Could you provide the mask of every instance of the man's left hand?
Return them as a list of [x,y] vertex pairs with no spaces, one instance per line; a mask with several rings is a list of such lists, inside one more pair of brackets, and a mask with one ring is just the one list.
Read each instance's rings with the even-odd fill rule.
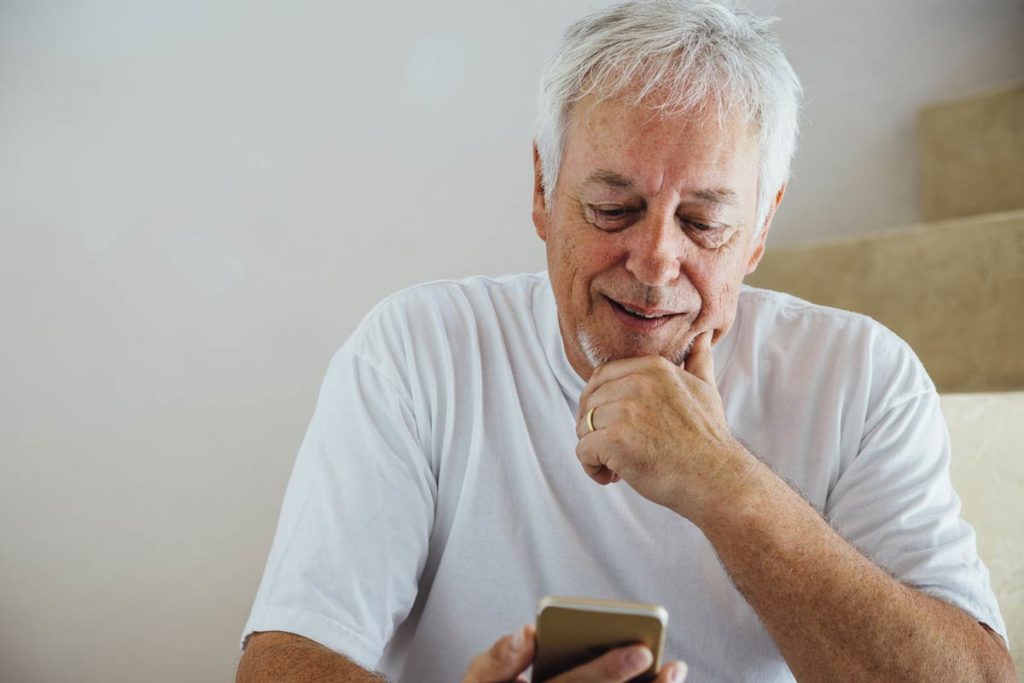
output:
[[[715,381],[710,332],[700,334],[682,368],[659,356],[614,360],[595,369],[581,397],[576,431],[580,439],[575,453],[589,476],[602,485],[623,479],[643,497],[674,510],[695,522],[721,504],[743,485],[759,463],[730,433]],[[586,423],[589,412],[594,430]]]

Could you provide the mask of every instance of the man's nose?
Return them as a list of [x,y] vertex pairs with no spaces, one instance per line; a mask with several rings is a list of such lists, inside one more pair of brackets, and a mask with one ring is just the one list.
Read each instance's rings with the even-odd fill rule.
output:
[[686,239],[685,235],[674,216],[665,217],[648,215],[642,223],[633,227],[640,229],[631,231],[626,267],[641,283],[650,286],[665,286],[674,282],[679,276]]

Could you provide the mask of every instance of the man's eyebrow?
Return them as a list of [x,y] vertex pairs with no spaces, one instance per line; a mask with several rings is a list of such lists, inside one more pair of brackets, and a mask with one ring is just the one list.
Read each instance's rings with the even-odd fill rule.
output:
[[736,206],[738,202],[736,193],[732,190],[727,188],[706,188],[690,192],[689,196],[700,201],[716,204],[724,204],[732,206]]
[[634,184],[632,180],[614,171],[599,169],[590,174],[585,181],[586,184],[599,183],[611,187],[621,189],[634,189]]
[[[736,193],[729,188],[719,187],[717,188],[705,188],[689,192],[687,197],[701,202],[734,206],[739,205]],[[591,184],[596,183],[617,189],[634,190],[636,186],[631,179],[617,172],[603,169],[599,169],[590,174],[584,184]]]

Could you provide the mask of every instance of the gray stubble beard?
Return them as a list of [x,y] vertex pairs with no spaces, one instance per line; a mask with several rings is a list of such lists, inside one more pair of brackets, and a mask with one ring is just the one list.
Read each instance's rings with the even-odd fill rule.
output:
[[[617,358],[600,350],[594,341],[589,329],[581,324],[577,329],[577,339],[586,359],[594,369]],[[692,351],[696,338],[695,336],[680,353],[673,357],[661,355],[678,367],[682,367]]]

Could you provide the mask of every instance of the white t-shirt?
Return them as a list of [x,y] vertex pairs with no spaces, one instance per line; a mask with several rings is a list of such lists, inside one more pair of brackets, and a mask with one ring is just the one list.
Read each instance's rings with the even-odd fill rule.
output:
[[[398,681],[459,681],[472,657],[534,617],[537,601],[547,593],[659,603],[670,613],[665,656],[689,663],[689,681],[792,681],[788,667],[755,614],[733,586],[707,540],[691,522],[639,496],[625,483],[601,487],[588,478],[575,457],[575,418],[584,382],[568,363],[559,333],[555,303],[546,273],[426,284],[395,294],[372,311],[332,360],[287,490],[273,547],[243,638],[253,631],[280,630],[308,637]],[[985,568],[976,554],[974,531],[959,517],[960,504],[948,481],[949,441],[935,388],[911,350],[885,327],[861,315],[820,307],[783,294],[743,287],[734,328],[713,349],[718,386],[731,430],[749,449],[794,486],[855,546],[903,582],[944,599],[1006,636]]]

